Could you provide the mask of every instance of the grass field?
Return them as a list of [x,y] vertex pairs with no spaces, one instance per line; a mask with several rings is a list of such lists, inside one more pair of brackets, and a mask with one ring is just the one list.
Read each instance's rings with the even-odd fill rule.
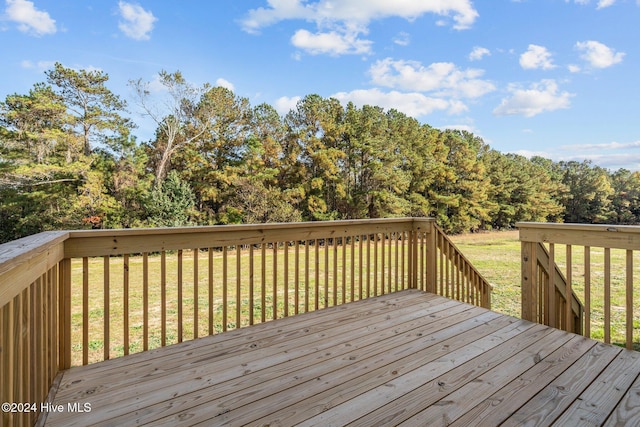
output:
[[[178,272],[177,253],[166,254],[166,325],[165,340],[168,345],[180,341],[179,314],[182,310],[182,341],[194,338],[197,320],[198,337],[236,327],[238,316],[242,326],[250,323],[249,302],[250,289],[245,279],[237,286],[237,267],[243,279],[250,275],[248,251],[241,251],[239,268],[236,250],[230,250],[227,256],[228,272],[222,269],[223,253],[212,252],[212,273],[213,283],[223,283],[225,276],[229,286],[225,296],[217,285],[209,295],[208,252],[200,252],[198,267],[194,268],[193,251],[183,251],[182,273]],[[517,230],[452,236],[452,240],[493,286],[492,310],[516,317],[520,317],[520,244]],[[109,265],[109,357],[117,357],[124,353],[124,318],[128,319],[130,335],[128,347],[130,353],[142,350],[144,330],[143,313],[144,290],[142,278],[143,256],[131,256],[128,261],[129,287],[128,317],[125,314],[123,274],[125,266],[121,257],[111,258]],[[312,249],[309,254],[310,274],[308,280],[300,272],[297,309],[303,313],[305,297],[309,300],[310,311],[351,299],[351,249],[347,246],[343,256],[342,247],[320,248],[317,256],[320,267],[326,262],[330,267],[315,274],[316,254]],[[265,292],[261,290],[261,254],[256,254],[254,260],[253,321],[257,323],[273,317],[274,311],[281,317],[285,310],[293,314],[296,309],[294,278],[289,274],[287,289],[273,287],[274,255],[279,276],[276,281],[282,283],[284,264],[283,250],[265,252]],[[89,324],[87,356],[89,362],[102,360],[104,352],[104,313],[103,258],[88,259],[88,294],[86,319]],[[612,250],[611,308],[612,343],[624,343],[625,300],[624,252]],[[150,255],[148,259],[149,270],[147,292],[148,307],[149,349],[161,345],[162,293],[160,287],[160,255]],[[73,364],[82,364],[83,340],[82,260],[73,260],[72,280]],[[591,337],[604,339],[604,292],[602,283],[603,249],[593,248],[592,253],[592,292]],[[573,286],[580,299],[584,301],[584,268],[580,262],[583,256],[582,248],[573,248]],[[374,286],[382,287],[382,277],[369,274],[369,291],[366,287],[366,271],[363,277],[354,277],[353,299],[372,294]],[[564,271],[564,246],[556,245],[557,262]],[[395,289],[396,279],[387,280],[385,284],[387,291]],[[295,270],[293,255],[289,252],[288,263],[291,271]],[[359,275],[359,260],[354,256],[354,275]],[[635,262],[635,277],[640,277],[639,262]],[[638,339],[640,334],[634,332],[634,345],[639,348]],[[177,286],[179,273],[183,276],[181,289]],[[640,290],[635,292],[634,301],[640,301]],[[634,310],[634,319],[640,319],[640,310]],[[224,299],[228,302],[227,314],[223,312]],[[179,291],[182,295],[182,305],[178,304]],[[196,280],[198,284],[196,295],[194,284]],[[197,280],[193,272],[198,269]],[[640,327],[637,320],[633,327]]]
[[[194,338],[220,332],[298,312],[310,311],[399,289],[408,284],[408,277],[396,276],[389,265],[398,262],[399,266],[407,264],[408,251],[394,246],[389,255],[389,246],[374,248],[362,248],[362,261],[357,244],[353,249],[349,246],[330,246],[311,247],[306,255],[303,245],[299,247],[297,281],[295,275],[295,247],[289,247],[286,254],[282,246],[276,251],[271,248],[265,250],[264,257],[260,250],[255,250],[253,256],[253,289],[248,278],[252,276],[249,250],[229,249],[226,254],[219,250],[198,252],[197,267],[194,261],[194,250],[166,253],[166,289],[161,288],[161,256],[157,254],[149,255],[146,292],[144,285],[144,260],[142,256],[130,256],[125,265],[124,257],[111,257],[108,263],[109,271],[106,275],[104,258],[90,258],[86,260],[87,299],[83,302],[83,259],[72,260],[72,362],[75,366],[83,363],[83,350],[88,363],[104,359],[105,321],[108,313],[109,357],[123,356],[126,345],[130,354],[143,350],[143,336],[148,336],[148,348],[156,348],[162,344],[162,307],[165,307],[165,343],[170,344]],[[148,307],[148,333],[145,334],[144,310],[145,293]],[[128,322],[129,344],[125,342],[125,318]],[[106,294],[103,284],[105,275],[110,280]],[[83,325],[86,321],[88,336],[83,338]],[[369,271],[366,267],[367,255],[371,259]],[[303,272],[308,261],[308,276]],[[129,278],[125,288],[125,270]],[[125,292],[129,295],[125,306]],[[285,288],[285,270],[288,271]],[[105,304],[111,308],[105,313]],[[379,273],[374,273],[374,265]],[[226,282],[226,289],[221,285]]]
[[520,244],[517,231],[507,231],[503,232],[495,232],[479,233],[451,236],[452,240],[461,251],[494,287],[492,294],[492,310],[505,314],[520,317],[520,280]]
[[[485,233],[451,236],[454,242],[494,287],[492,295],[492,310],[519,317],[521,296],[520,289],[520,244],[517,231]],[[626,251],[611,249],[611,343],[624,346],[625,340],[626,310],[625,261]],[[604,340],[605,309],[604,304],[604,250],[600,248],[591,248],[591,337],[600,340]],[[585,298],[584,287],[584,247],[577,246],[572,248],[572,288],[584,304]],[[633,296],[634,304],[633,315],[634,341],[633,345],[636,350],[640,350],[640,287],[634,286]],[[566,246],[556,245],[556,262],[566,276]],[[640,258],[636,250],[634,254],[634,278],[640,277]]]

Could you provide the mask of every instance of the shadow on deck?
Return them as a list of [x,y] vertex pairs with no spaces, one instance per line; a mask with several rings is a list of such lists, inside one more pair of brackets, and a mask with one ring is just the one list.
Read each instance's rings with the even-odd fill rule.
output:
[[[407,290],[257,325],[65,371],[50,404],[53,409],[62,404],[63,412],[46,412],[46,426],[97,425],[310,425],[461,425],[563,425],[638,425],[640,421],[640,354],[583,337],[416,290]],[[91,409],[87,412],[69,411],[74,408]]]

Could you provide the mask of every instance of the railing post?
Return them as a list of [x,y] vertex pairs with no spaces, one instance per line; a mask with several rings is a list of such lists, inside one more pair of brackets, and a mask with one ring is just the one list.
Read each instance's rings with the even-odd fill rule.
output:
[[58,345],[59,357],[59,371],[71,368],[71,258],[65,258],[60,262],[59,277],[59,309],[58,313],[59,319],[58,323],[59,331],[59,341]]
[[521,317],[523,319],[535,322],[537,313],[537,293],[536,289],[537,275],[537,243],[533,242],[523,242],[521,244],[521,311],[522,309]]
[[411,228],[408,233],[408,289],[413,289],[417,288],[417,275],[418,271],[417,260],[417,251],[418,247],[417,242],[417,234],[416,230],[415,221],[414,221]]
[[412,265],[411,272],[412,278],[411,289],[418,289],[419,287],[418,279],[419,275],[419,265],[418,261],[419,255],[419,247],[418,230],[414,227],[412,234],[412,256],[411,254],[412,260]]
[[491,292],[489,287],[487,286],[483,286],[482,289],[482,296],[481,294],[482,301],[481,303],[483,308],[491,309]]
[[[0,373],[4,376],[0,382],[0,399],[2,403],[7,402],[11,403],[16,401],[14,392],[16,363],[14,354],[15,330],[14,326],[15,320],[13,300],[0,309],[0,331],[2,334],[0,337],[0,356],[3,360],[0,360]],[[11,425],[19,414],[14,414],[8,411],[2,411],[0,414],[0,420],[2,425]]]
[[437,254],[436,245],[437,231],[434,220],[429,220],[427,228],[427,255],[426,253],[427,261],[427,276],[426,291],[432,293],[436,294],[436,258]]

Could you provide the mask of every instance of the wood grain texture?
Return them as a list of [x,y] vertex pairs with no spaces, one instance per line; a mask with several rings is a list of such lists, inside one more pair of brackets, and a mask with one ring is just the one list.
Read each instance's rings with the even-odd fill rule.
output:
[[572,334],[417,290],[405,290],[256,325],[66,371],[53,403],[92,402],[91,414],[69,413],[48,414],[47,425],[256,425],[381,425],[552,425],[580,425],[581,420],[594,420],[600,425],[627,425],[640,417],[637,404],[640,393],[640,354]]

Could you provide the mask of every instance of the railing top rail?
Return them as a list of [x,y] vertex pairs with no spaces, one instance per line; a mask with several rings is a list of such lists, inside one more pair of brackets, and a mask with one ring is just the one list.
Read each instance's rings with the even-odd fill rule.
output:
[[201,226],[144,228],[91,230],[68,230],[69,238],[85,238],[106,236],[155,235],[184,234],[210,232],[223,231],[227,232],[242,231],[249,231],[289,229],[324,228],[330,228],[377,224],[390,224],[405,223],[412,224],[415,222],[434,222],[434,218],[424,218],[402,217],[397,218],[356,219],[350,220],[317,221],[278,223],[244,224]]
[[594,232],[610,232],[633,233],[640,234],[640,225],[622,225],[600,224],[563,223],[524,222],[517,222],[515,226],[519,229],[531,228],[532,229],[555,229],[578,230]]
[[69,238],[69,231],[49,231],[40,233],[2,244],[0,244],[0,274],[1,274],[53,247],[63,242]]
[[351,220],[291,223],[250,224],[171,228],[82,231],[72,231],[65,245],[65,256],[69,258],[88,256],[118,255],[128,253],[152,252],[190,248],[215,247],[242,244],[254,244],[274,242],[336,238],[374,233],[417,229],[424,223],[432,220],[415,218],[390,218],[388,219]]
[[69,230],[44,232],[0,245],[0,307],[8,301],[42,273],[63,258],[111,255],[202,247],[210,245],[241,244],[288,240],[304,240],[391,231],[401,229],[416,229],[435,220],[431,218],[395,218],[363,219],[309,222],[226,225],[166,228],[111,229],[107,230]]
[[524,242],[537,242],[565,244],[587,246],[639,250],[640,246],[640,226],[596,224],[550,223],[520,222],[515,224],[519,231],[520,240]]
[[65,231],[50,231],[23,238],[0,245],[0,307],[2,307],[23,290],[38,277],[64,258],[64,243],[68,238],[69,233]]

